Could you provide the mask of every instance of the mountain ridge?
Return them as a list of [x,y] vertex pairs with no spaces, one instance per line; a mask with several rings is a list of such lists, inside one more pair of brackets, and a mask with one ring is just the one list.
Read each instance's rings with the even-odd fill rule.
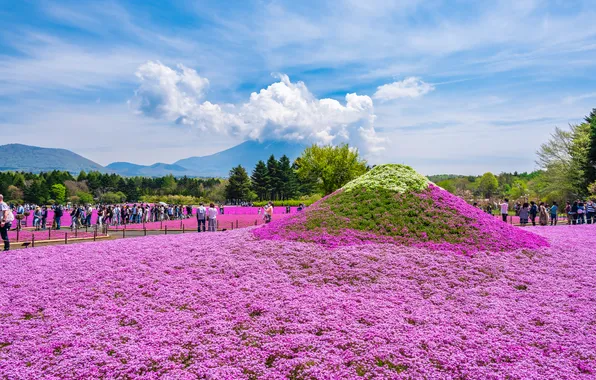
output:
[[298,157],[306,146],[302,144],[282,141],[246,141],[238,145],[210,155],[189,157],[177,161],[171,164],[159,162],[151,165],[142,165],[119,161],[103,166],[67,149],[57,148],[45,148],[21,144],[9,144],[0,146],[0,156],[4,158],[0,165],[0,171],[20,171],[37,173],[55,170],[67,171],[73,174],[77,174],[82,170],[87,171],[98,171],[104,173],[114,173],[129,177],[139,176],[146,177],[159,177],[171,174],[177,177],[226,177],[231,169],[236,166],[241,165],[249,171],[254,167],[259,160],[266,161],[272,154],[278,159],[285,154],[292,160]]

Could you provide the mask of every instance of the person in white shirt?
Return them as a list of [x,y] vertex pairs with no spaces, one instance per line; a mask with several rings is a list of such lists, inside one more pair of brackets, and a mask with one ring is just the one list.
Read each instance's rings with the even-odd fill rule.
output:
[[206,228],[205,224],[206,222],[206,218],[207,210],[204,206],[202,202],[200,204],[196,211],[197,225],[198,232],[201,232],[201,228],[202,228],[202,232],[205,232]]
[[9,251],[10,247],[9,237],[8,236],[8,232],[10,229],[11,225],[14,220],[14,215],[9,206],[4,202],[2,193],[0,195],[0,235],[4,243],[4,251]]
[[503,221],[503,222],[507,222],[508,212],[508,200],[509,199],[505,198],[503,203],[500,205],[501,209],[501,213]]
[[208,220],[208,231],[211,232],[215,232],[217,229],[217,222],[216,218],[217,218],[218,211],[214,204],[212,202],[207,212]]

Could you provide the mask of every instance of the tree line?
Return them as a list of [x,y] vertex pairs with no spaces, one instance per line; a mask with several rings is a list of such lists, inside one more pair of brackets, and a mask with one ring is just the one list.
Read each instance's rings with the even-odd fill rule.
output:
[[430,179],[445,189],[467,200],[482,198],[486,199],[497,198],[507,198],[511,200],[534,199],[551,203],[555,201],[562,202],[596,197],[596,109],[593,109],[581,124],[570,125],[568,129],[555,128],[548,141],[540,146],[537,152],[536,163],[539,169],[530,173],[503,173],[496,175],[489,172],[479,176],[463,176],[449,175],[431,176]]
[[119,174],[81,171],[77,177],[68,172],[56,171],[42,173],[12,172],[0,172],[0,192],[9,203],[62,204],[69,202],[75,204],[100,202],[105,203],[166,201],[168,203],[186,204],[213,201],[217,202],[230,201],[234,203],[271,200],[280,201],[309,197],[315,194],[328,194],[367,170],[366,161],[362,160],[357,151],[344,144],[336,147],[314,145],[305,149],[301,156],[293,162],[285,155],[278,160],[272,155],[266,162],[260,161],[256,164],[250,176],[242,165],[231,169],[229,178],[195,178],[185,177],[177,178],[172,175],[154,178],[146,177],[124,177]]

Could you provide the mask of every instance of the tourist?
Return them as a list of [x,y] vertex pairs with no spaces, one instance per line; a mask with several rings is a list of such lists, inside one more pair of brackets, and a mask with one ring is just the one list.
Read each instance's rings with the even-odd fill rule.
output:
[[529,205],[526,201],[526,203],[524,203],[520,209],[519,213],[520,221],[521,226],[526,226],[528,222],[529,210]]
[[217,217],[218,211],[213,203],[211,203],[209,208],[207,212],[208,216],[208,231],[211,232],[215,232],[217,229]]
[[270,223],[272,219],[274,207],[273,206],[273,202],[269,202],[265,207],[264,211],[264,215],[265,223]]
[[48,211],[47,206],[43,206],[42,208],[41,227],[42,230],[45,230],[47,225]]
[[585,209],[584,202],[580,201],[578,204],[577,211],[577,224],[584,224],[585,222],[585,218],[584,220],[585,214]]
[[201,228],[202,226],[202,231],[205,232],[206,212],[206,210],[203,203],[200,203],[199,208],[198,206],[196,215],[197,221],[197,226],[198,232],[201,232]]
[[569,201],[566,203],[565,212],[567,219],[568,224],[569,226],[572,222],[571,213],[571,209],[572,207]]
[[577,219],[578,205],[578,201],[574,201],[572,205],[569,213],[570,215],[571,221],[573,225],[577,224]]
[[11,225],[14,220],[14,215],[12,211],[8,205],[4,201],[3,195],[0,193],[0,235],[4,243],[4,251],[9,251],[10,247],[8,232],[10,229]]
[[34,211],[33,220],[33,226],[35,230],[39,230],[40,228],[41,218],[42,214],[41,209],[39,206],[37,206]]
[[587,224],[592,224],[593,222],[596,223],[596,218],[595,220],[596,214],[596,206],[595,206],[593,201],[589,200],[586,206],[586,212]]
[[541,226],[546,226],[548,223],[548,213],[546,208],[544,202],[540,202],[539,209],[539,222]]
[[531,204],[529,213],[531,222],[533,226],[536,226],[536,220],[535,222],[536,216],[537,216],[539,211],[537,206],[535,202],[531,200],[530,204]]
[[93,210],[90,204],[87,207],[87,211],[85,223],[86,226],[91,227],[91,222],[93,211]]
[[61,219],[63,215],[63,210],[62,205],[57,205],[54,212],[54,221],[56,231],[61,229]]
[[557,202],[553,202],[553,204],[550,208],[550,215],[551,223],[549,224],[556,226],[557,224],[558,215],[557,214],[558,209]]
[[503,203],[501,205],[501,213],[503,222],[507,222],[508,212],[508,207],[509,207],[507,198],[505,198]]

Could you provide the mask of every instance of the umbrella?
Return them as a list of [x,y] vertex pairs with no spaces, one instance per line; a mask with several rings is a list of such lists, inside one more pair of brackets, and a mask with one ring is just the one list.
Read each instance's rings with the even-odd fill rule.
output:
[[160,202],[157,204],[164,206],[168,206],[168,204],[164,202]]

